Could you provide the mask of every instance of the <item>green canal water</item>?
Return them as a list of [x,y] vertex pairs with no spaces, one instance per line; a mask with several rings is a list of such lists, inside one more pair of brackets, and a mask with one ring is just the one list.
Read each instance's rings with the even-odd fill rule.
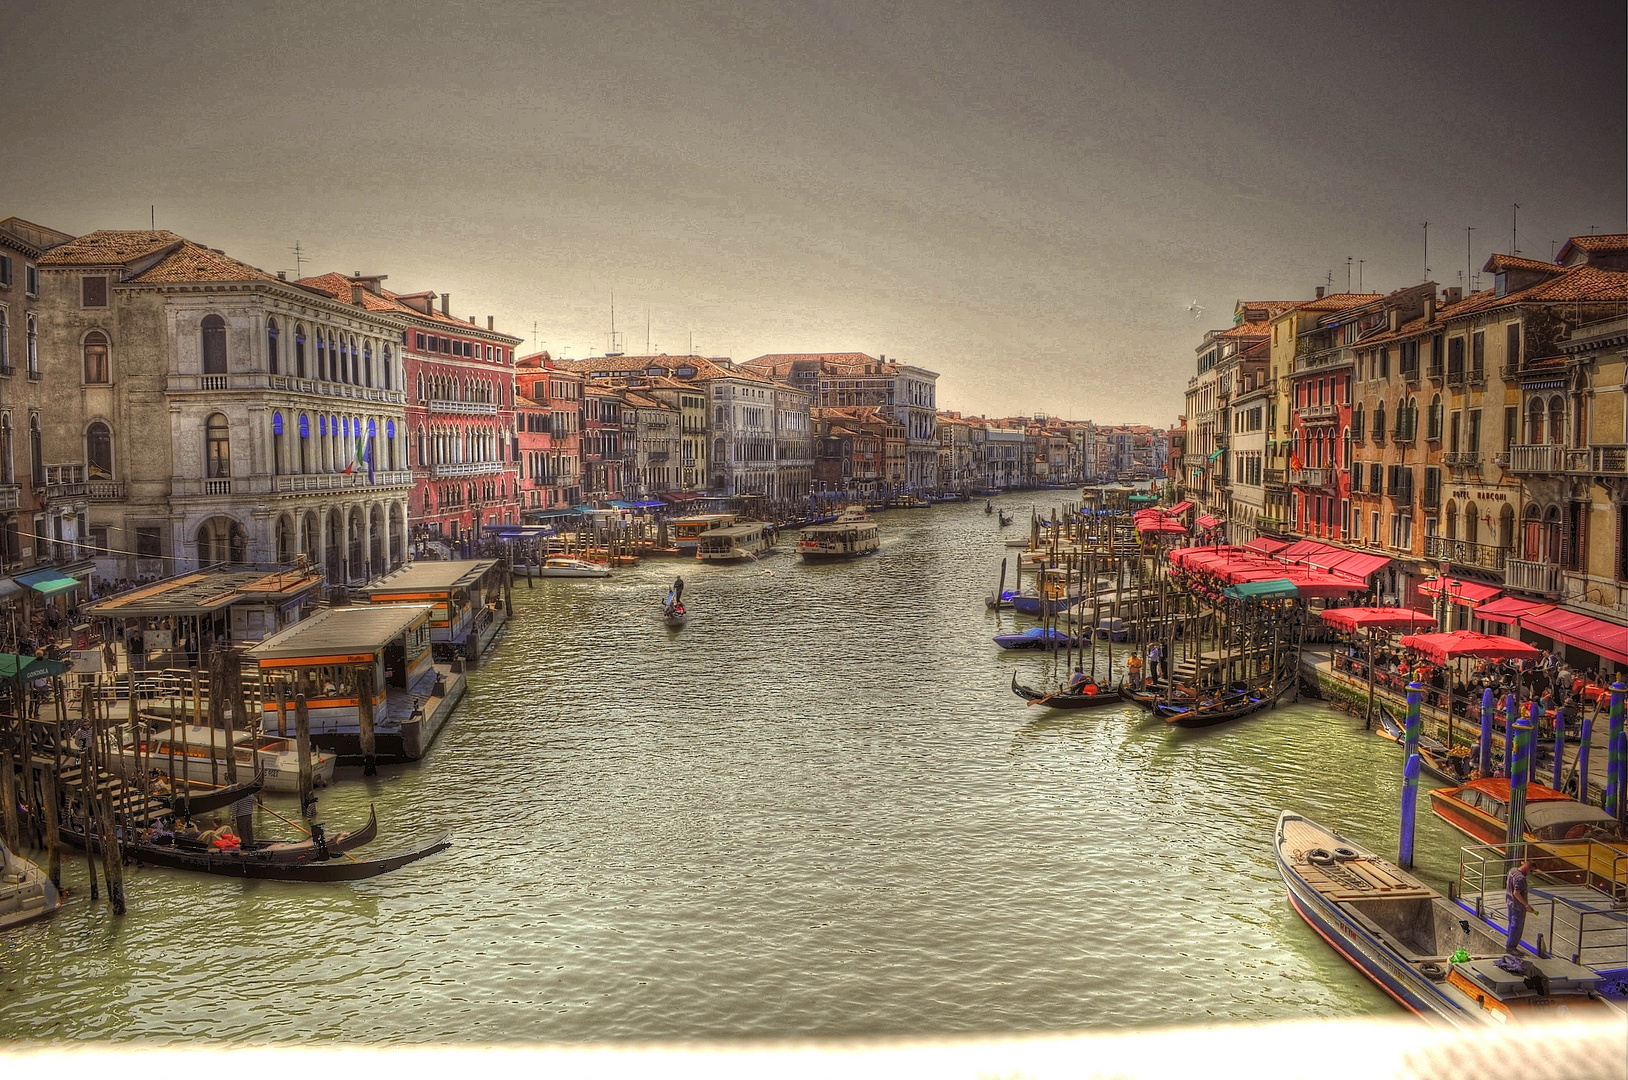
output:
[[[236,882],[152,869],[127,870],[130,912],[121,919],[75,894],[55,919],[0,934],[0,1037],[12,1039],[447,1040],[677,1039],[999,1032],[1394,1012],[1394,1007],[1308,929],[1288,907],[1269,847],[1279,809],[1302,811],[1385,853],[1396,851],[1401,766],[1397,748],[1317,703],[1294,704],[1213,731],[1181,732],[1128,707],[1073,715],[1026,707],[1006,689],[1011,672],[1036,685],[1048,676],[1044,657],[1002,655],[989,640],[1004,621],[983,608],[1005,550],[1002,532],[977,504],[883,514],[884,549],[859,563],[804,567],[788,551],[741,567],[653,561],[601,581],[521,582],[510,627],[426,760],[365,781],[354,774],[323,795],[320,815],[332,830],[362,821],[371,800],[383,825],[377,851],[451,829],[451,850],[372,882],[323,886]],[[1419,815],[1419,869],[1440,888],[1455,873],[1458,839],[1425,811]],[[662,627],[657,607],[676,570],[685,574],[692,623],[680,632]],[[289,832],[262,811],[261,834]],[[80,861],[66,870],[70,888],[84,883]]]

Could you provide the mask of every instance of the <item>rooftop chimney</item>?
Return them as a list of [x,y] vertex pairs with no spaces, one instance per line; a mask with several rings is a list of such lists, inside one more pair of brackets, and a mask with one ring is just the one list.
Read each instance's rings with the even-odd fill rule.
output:
[[494,331],[494,316],[488,314],[487,321],[487,331]]
[[1424,297],[1424,310],[1423,315],[1425,324],[1430,325],[1434,323],[1436,308],[1436,297],[1433,289]]
[[1444,305],[1450,305],[1462,301],[1463,291],[1461,287],[1449,287],[1444,290]]
[[445,316],[450,317],[450,294],[445,293],[440,294],[441,306],[441,313]]
[[1324,287],[1320,286],[1315,288],[1315,298],[1320,300],[1324,297],[1325,291]]
[[476,321],[475,315],[470,315],[468,320],[471,325],[474,325]]
[[356,306],[364,306],[365,302],[363,298],[366,290],[361,284],[351,284],[351,303]]
[[276,276],[279,281],[286,281],[286,271],[280,270],[276,272]]

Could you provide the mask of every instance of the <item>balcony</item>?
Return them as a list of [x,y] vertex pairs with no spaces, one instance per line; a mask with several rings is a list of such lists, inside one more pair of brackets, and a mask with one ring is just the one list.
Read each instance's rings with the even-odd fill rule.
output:
[[1284,469],[1278,468],[1267,468],[1263,470],[1263,481],[1265,486],[1275,486],[1282,487],[1286,485],[1286,473]]
[[292,376],[261,373],[243,373],[222,375],[169,375],[166,381],[166,392],[173,394],[211,393],[273,390],[384,404],[401,405],[405,403],[405,393],[400,390],[358,386]]
[[1336,471],[1328,468],[1304,468],[1291,470],[1290,484],[1294,487],[1326,488],[1334,486],[1335,482]]
[[1559,445],[1547,444],[1519,444],[1510,447],[1510,471],[1518,475],[1533,474],[1557,474],[1565,471],[1565,448]]
[[94,502],[119,502],[125,498],[125,484],[121,482],[102,480],[94,480],[88,482],[86,486],[88,500]]
[[371,483],[366,472],[281,475],[274,477],[273,489],[278,493],[297,493],[380,488],[409,487],[412,483],[412,473],[407,470],[375,471]]
[[1442,454],[1442,462],[1444,466],[1456,469],[1479,469],[1481,464],[1481,455],[1479,451],[1470,451],[1466,452],[1449,452]]
[[495,416],[499,406],[494,402],[478,402],[441,399],[429,399],[424,403],[431,413],[478,416]]
[[48,501],[83,497],[86,493],[86,467],[82,464],[45,465],[44,497]]
[[1509,559],[1506,568],[1506,583],[1509,587],[1536,594],[1554,597],[1562,593],[1563,571],[1560,566],[1546,562]]
[[1439,536],[1426,536],[1425,541],[1425,557],[1430,560],[1447,561],[1457,565],[1491,571],[1503,571],[1506,565],[1507,549]]
[[1323,421],[1337,419],[1338,407],[1331,403],[1302,406],[1296,410],[1302,421]]
[[504,471],[504,462],[497,460],[492,461],[440,463],[432,464],[432,474],[437,479],[496,474]]
[[17,510],[20,505],[20,485],[12,484],[0,485],[0,510]]
[[1551,444],[1514,445],[1510,451],[1510,471],[1519,475],[1564,474],[1614,476],[1628,475],[1628,445],[1608,444],[1579,449],[1573,449]]

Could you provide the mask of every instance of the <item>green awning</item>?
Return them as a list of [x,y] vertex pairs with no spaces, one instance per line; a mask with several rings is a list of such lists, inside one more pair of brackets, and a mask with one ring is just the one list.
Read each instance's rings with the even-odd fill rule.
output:
[[1225,448],[1219,448],[1212,452],[1208,457],[1209,462],[1213,462],[1225,453]]
[[80,586],[80,581],[70,576],[65,576],[55,569],[45,569],[17,575],[15,579],[19,584],[25,585],[44,596],[52,596]]
[[10,653],[0,653],[0,679],[11,680],[31,680],[43,677],[52,677],[64,674],[67,669],[65,664],[57,661]]
[[1299,597],[1298,588],[1289,580],[1285,578],[1253,582],[1249,582],[1228,586],[1223,593],[1226,598],[1237,600],[1258,600]]

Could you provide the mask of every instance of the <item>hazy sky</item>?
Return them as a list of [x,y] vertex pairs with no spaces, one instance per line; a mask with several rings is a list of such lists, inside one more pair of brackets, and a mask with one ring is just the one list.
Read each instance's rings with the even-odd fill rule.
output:
[[1350,255],[1371,291],[1423,280],[1422,222],[1429,221],[1432,277],[1451,286],[1469,264],[1510,247],[1511,203],[1520,202],[1520,249],[1542,259],[1570,233],[1624,229],[1625,25],[1623,4],[1385,3],[647,3],[70,3],[1,5],[0,210],[68,231],[146,227],[148,219],[269,270],[293,269],[296,240],[307,254],[304,271],[388,273],[391,289],[451,292],[454,314],[497,315],[499,327],[576,358],[605,351],[611,292],[629,353],[655,347],[747,359],[766,352],[848,350],[887,354],[940,371],[941,407],[1165,423],[1179,413],[1199,334],[1228,323],[1235,298],[1306,298],[1328,275],[1343,290]]

